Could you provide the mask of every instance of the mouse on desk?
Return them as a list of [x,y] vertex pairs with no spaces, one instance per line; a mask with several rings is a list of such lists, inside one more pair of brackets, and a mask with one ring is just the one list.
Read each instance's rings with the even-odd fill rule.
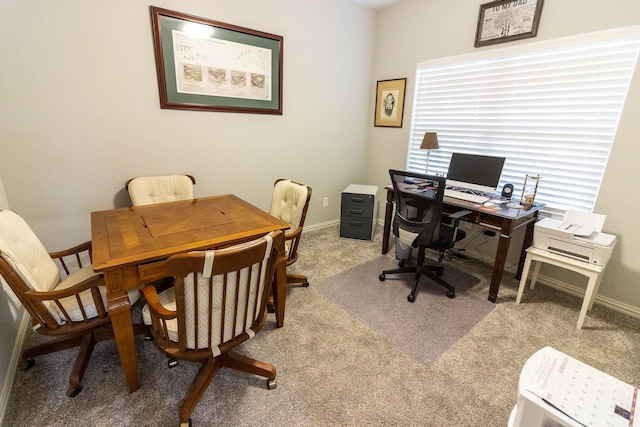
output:
[[493,207],[497,205],[493,202],[489,201],[485,202],[483,204],[484,207]]

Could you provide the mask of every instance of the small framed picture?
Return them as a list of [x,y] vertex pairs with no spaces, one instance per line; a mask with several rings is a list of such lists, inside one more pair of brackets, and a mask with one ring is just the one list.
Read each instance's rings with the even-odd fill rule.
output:
[[375,119],[374,123],[376,127],[402,127],[404,102],[406,85],[406,78],[399,79],[378,81],[377,88],[375,110]]
[[543,0],[526,0],[522,1],[506,0],[499,0],[481,5],[478,19],[476,39],[474,46],[477,47],[516,40],[536,36],[543,4]]

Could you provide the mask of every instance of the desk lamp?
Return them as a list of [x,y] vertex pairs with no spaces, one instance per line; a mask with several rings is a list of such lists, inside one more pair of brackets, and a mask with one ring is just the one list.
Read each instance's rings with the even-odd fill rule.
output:
[[426,132],[424,136],[421,144],[420,149],[424,149],[427,150],[427,159],[425,168],[425,172],[428,173],[428,167],[430,150],[439,148],[438,140],[436,132]]

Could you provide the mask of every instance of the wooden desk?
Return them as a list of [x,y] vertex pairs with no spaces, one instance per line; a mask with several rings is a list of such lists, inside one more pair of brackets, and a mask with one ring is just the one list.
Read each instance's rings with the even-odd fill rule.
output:
[[[512,234],[515,230],[526,226],[525,236],[519,261],[516,278],[521,277],[523,267],[526,254],[525,250],[531,245],[533,236],[533,227],[540,209],[545,205],[540,203],[529,209],[511,209],[503,205],[501,209],[495,210],[483,207],[483,206],[457,199],[444,197],[443,212],[450,214],[464,209],[471,210],[471,213],[461,219],[495,230],[500,233],[498,245],[493,267],[492,277],[489,291],[488,300],[492,302],[496,302]],[[383,234],[382,253],[386,254],[388,250],[393,213],[393,187],[386,186],[387,194]]]
[[[167,276],[162,269],[162,261],[174,254],[197,250],[219,248],[255,239],[272,231],[289,229],[288,224],[233,195],[218,196],[182,201],[93,212],[91,216],[92,232],[92,264],[95,271],[103,272],[107,291],[108,308],[123,369],[131,393],[139,388],[138,381],[135,347],[130,308],[127,291]],[[276,269],[277,284],[274,288],[277,325],[283,326],[286,289],[286,257],[283,246]]]

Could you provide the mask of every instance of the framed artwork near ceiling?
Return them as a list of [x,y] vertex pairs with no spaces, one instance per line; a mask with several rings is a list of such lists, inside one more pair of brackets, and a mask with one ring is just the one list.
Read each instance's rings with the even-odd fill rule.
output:
[[403,121],[403,113],[406,84],[406,78],[378,81],[377,86],[374,125],[377,127],[396,127],[401,128]]
[[151,15],[161,108],[173,109],[271,114],[282,115],[283,37],[276,35],[151,6]]
[[478,18],[476,39],[474,46],[477,47],[506,42],[536,36],[543,4],[543,0],[498,0],[481,5]]

